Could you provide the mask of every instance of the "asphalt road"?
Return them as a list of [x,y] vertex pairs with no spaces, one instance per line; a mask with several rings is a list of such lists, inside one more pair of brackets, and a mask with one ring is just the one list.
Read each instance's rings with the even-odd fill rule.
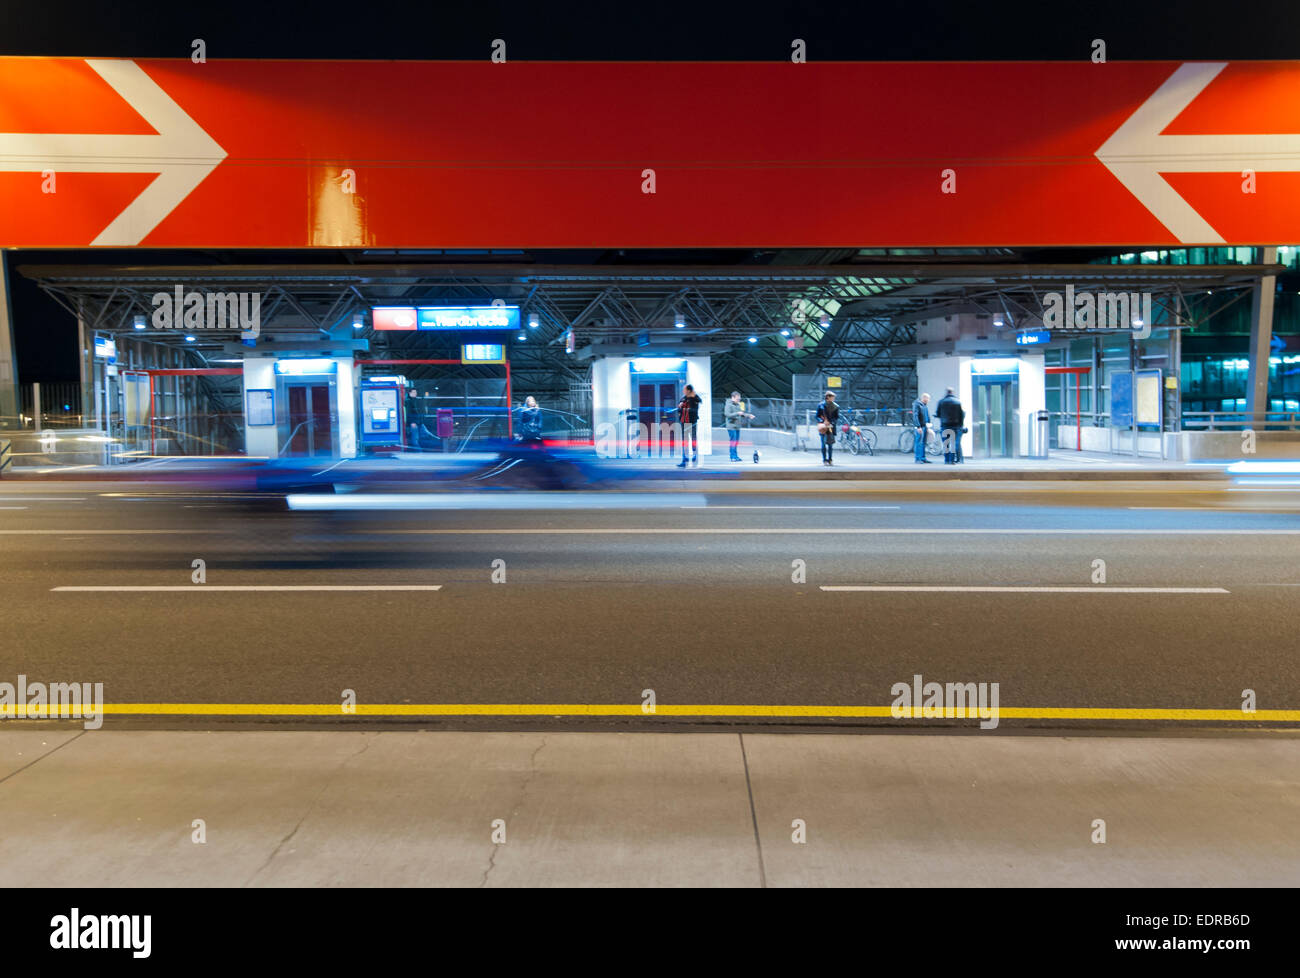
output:
[[[853,707],[889,707],[894,683],[998,683],[1003,729],[1056,728],[1291,726],[1289,718],[1261,713],[1252,724],[1146,710],[1240,711],[1244,689],[1254,690],[1259,710],[1300,711],[1297,621],[1300,587],[1300,497],[1165,486],[896,487],[882,490],[664,491],[648,494],[476,494],[495,508],[460,511],[445,496],[402,496],[412,510],[290,511],[283,498],[93,484],[0,484],[0,680],[103,682],[108,704],[171,704],[162,719],[111,715],[108,723],[191,724],[192,704],[338,704],[348,688],[362,705],[493,705],[471,722],[443,716],[438,725],[573,724],[526,714],[528,705],[617,706],[605,724],[813,723],[847,727],[974,726],[970,720],[907,720],[852,714]],[[671,716],[672,707],[704,706],[809,708],[804,719],[739,709],[737,716]],[[1059,715],[1080,709],[1141,711],[1131,716]],[[193,561],[205,561],[206,584],[192,584]],[[651,689],[659,712],[651,718],[640,707]],[[341,722],[334,716],[292,718],[293,723]],[[351,493],[326,504],[356,505]],[[342,590],[280,590],[323,585]]]

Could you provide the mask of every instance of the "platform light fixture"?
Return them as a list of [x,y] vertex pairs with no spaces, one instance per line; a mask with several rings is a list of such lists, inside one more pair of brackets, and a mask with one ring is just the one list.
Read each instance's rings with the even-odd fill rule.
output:
[[147,328],[147,322],[144,315],[137,314],[133,318],[133,327],[137,330],[143,330]]
[[337,372],[337,363],[331,358],[289,358],[276,361],[274,367],[275,373],[285,375],[322,374]]
[[363,314],[359,311],[353,312],[352,327],[358,330],[364,328],[364,321]]
[[632,368],[635,372],[669,372],[679,369],[685,360],[681,357],[638,357],[631,360]]
[[995,358],[976,358],[971,361],[971,368],[973,372],[981,374],[1001,374],[1018,373],[1020,362],[1018,358]]
[[530,313],[528,317],[528,325],[529,329],[537,329],[539,325],[539,316],[535,313]]

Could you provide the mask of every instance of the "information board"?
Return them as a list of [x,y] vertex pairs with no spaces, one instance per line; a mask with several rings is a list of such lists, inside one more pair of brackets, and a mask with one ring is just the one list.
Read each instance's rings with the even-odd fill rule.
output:
[[1110,374],[1110,417],[1112,428],[1131,428],[1133,424],[1133,387],[1134,381],[1132,372],[1124,371]]
[[246,411],[248,426],[268,426],[275,424],[274,409],[274,392],[270,389],[249,389],[246,393],[247,406]]
[[1160,427],[1162,418],[1161,371],[1153,368],[1136,371],[1135,409],[1137,425]]

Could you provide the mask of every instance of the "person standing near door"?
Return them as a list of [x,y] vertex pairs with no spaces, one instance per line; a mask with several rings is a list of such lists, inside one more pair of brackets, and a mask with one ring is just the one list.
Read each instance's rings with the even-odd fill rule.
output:
[[922,393],[919,398],[914,401],[912,407],[912,419],[914,430],[914,444],[915,462],[919,464],[930,464],[925,455],[927,432],[930,421],[930,414],[927,406],[930,400],[930,393]]
[[685,467],[689,464],[698,465],[698,438],[697,429],[700,407],[702,400],[696,393],[692,385],[688,384],[684,387],[683,397],[678,404],[678,416],[682,431],[682,460],[677,467]]
[[835,394],[830,391],[826,391],[824,403],[818,407],[816,414],[818,431],[821,442],[823,465],[833,466],[833,446],[835,439],[839,410],[835,400]]
[[742,419],[753,419],[755,415],[745,413],[743,403],[739,392],[733,391],[724,406],[725,423],[729,439],[730,460],[736,462],[742,461],[738,453],[738,444]]
[[960,448],[961,429],[964,418],[964,412],[953,388],[949,387],[936,406],[935,413],[939,421],[944,452],[944,465],[957,464]]
[[518,437],[521,442],[531,444],[540,444],[542,440],[542,420],[541,411],[534,397],[530,395],[526,398],[524,407],[519,412],[520,429]]

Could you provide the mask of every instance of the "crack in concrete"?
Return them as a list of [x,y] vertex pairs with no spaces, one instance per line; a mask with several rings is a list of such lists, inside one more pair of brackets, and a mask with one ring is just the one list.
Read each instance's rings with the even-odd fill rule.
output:
[[11,772],[7,775],[0,779],[0,785],[31,767],[72,743],[89,731],[83,729],[79,733],[60,744],[42,754],[27,764]]
[[[522,806],[529,785],[536,775],[536,757],[546,745],[546,739],[544,735],[540,743],[530,756],[529,772],[520,789],[518,800],[511,810],[507,822],[507,833],[509,830],[509,823]],[[495,858],[500,845],[493,842],[488,865],[478,888],[486,887],[489,875],[495,867]]]
[[[259,868],[253,872],[243,886],[248,887],[274,860],[283,848],[297,833],[306,820],[315,809],[319,801],[332,786],[335,778],[329,778],[309,804],[301,817],[290,832],[280,841]],[[343,759],[335,773],[336,774],[367,750],[377,736],[382,736],[378,733],[367,737],[361,749]]]
[[756,849],[760,888],[767,888],[766,877],[759,829],[753,792],[752,782],[742,733],[738,735],[743,764]]

